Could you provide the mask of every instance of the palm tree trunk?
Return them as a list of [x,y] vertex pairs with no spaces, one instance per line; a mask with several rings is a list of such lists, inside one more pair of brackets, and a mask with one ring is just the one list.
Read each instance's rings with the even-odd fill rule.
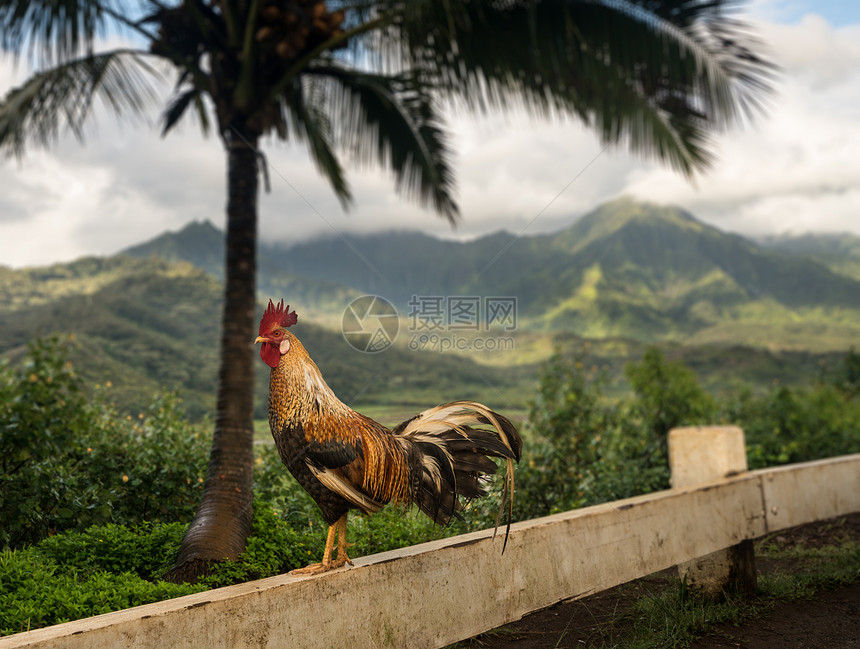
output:
[[215,427],[207,474],[199,508],[183,540],[174,566],[165,578],[173,582],[193,581],[206,574],[214,563],[225,560],[235,560],[244,549],[251,529],[253,510],[253,335],[256,310],[256,257],[258,174],[256,147],[259,135],[238,131],[225,137],[228,159],[228,186],[225,287],[221,334],[221,349]]

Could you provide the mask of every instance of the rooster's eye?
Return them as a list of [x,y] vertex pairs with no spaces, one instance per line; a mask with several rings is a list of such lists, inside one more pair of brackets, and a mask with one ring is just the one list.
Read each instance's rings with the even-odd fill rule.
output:
[[282,332],[280,331],[274,331],[272,335],[277,338],[278,337],[280,337]]

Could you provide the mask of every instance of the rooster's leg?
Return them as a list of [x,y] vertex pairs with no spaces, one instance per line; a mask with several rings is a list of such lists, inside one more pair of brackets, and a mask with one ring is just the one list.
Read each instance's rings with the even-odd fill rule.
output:
[[353,563],[347,555],[347,548],[353,544],[347,543],[346,536],[347,514],[345,513],[336,523],[338,531],[338,541],[337,548],[338,552],[336,561],[337,567],[341,566],[345,564],[353,565]]
[[[323,559],[321,563],[312,564],[303,568],[293,570],[289,574],[300,575],[308,575],[319,574],[342,566],[347,564],[353,565],[347,554],[346,549],[348,545],[346,542],[346,528],[347,514],[345,514],[334,524],[329,526]],[[338,554],[337,559],[332,560],[336,533],[338,536]]]

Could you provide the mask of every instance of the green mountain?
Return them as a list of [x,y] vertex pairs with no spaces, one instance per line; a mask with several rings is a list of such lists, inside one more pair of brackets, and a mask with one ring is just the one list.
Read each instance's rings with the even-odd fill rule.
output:
[[784,235],[764,238],[759,241],[764,247],[796,255],[804,255],[827,266],[835,272],[847,276],[856,280],[860,280],[860,237],[849,233],[829,234],[815,234],[810,233],[802,235]]
[[[737,344],[774,348],[828,350],[843,349],[860,337],[860,279],[839,271],[819,256],[795,252],[784,246],[765,246],[704,224],[683,210],[621,199],[602,206],[557,233],[520,237],[501,231],[469,242],[446,241],[407,231],[316,239],[284,248],[260,246],[261,296],[282,296],[315,319],[335,328],[346,304],[358,294],[379,294],[394,303],[404,317],[416,315],[412,297],[491,296],[516,298],[518,329],[545,333],[568,332],[595,339],[618,337],[646,342]],[[154,255],[193,262],[218,277],[221,267],[211,249],[222,245],[219,232],[209,224],[195,224],[178,233],[166,235],[130,251],[136,255]]]
[[[278,258],[282,251],[261,244],[258,254],[258,294],[262,296],[286,296],[293,303],[302,305],[302,312],[310,318],[319,321],[330,321],[329,315],[342,313],[344,306],[363,292],[342,284],[285,271]],[[224,233],[209,222],[192,222],[178,232],[166,232],[151,240],[124,250],[124,255],[140,259],[158,259],[171,262],[187,262],[208,273],[219,281],[223,281],[224,269]]]
[[219,279],[223,279],[224,261],[224,233],[208,221],[200,222],[196,221],[189,224],[177,232],[166,232],[153,239],[123,250],[124,255],[140,259],[157,258],[167,261],[186,261]]
[[[711,389],[742,381],[757,386],[808,381],[860,338],[860,282],[829,268],[818,250],[775,250],[702,224],[682,210],[618,201],[602,207],[555,234],[520,237],[500,232],[468,242],[452,242],[407,232],[311,241],[285,249],[262,246],[260,299],[283,296],[301,313],[297,332],[337,393],[348,403],[398,405],[404,413],[456,398],[476,398],[506,410],[524,408],[530,399],[540,363],[557,348],[582,354],[586,367],[606,372],[613,384],[623,390],[623,364],[641,355],[648,344],[660,342],[669,357],[687,362]],[[133,248],[128,254],[18,270],[0,267],[0,353],[14,361],[23,356],[27,340],[56,332],[76,335],[74,363],[94,391],[97,384],[129,414],[139,412],[160,388],[180,391],[193,418],[213,413],[220,313],[222,233],[208,223],[198,223]],[[440,352],[411,327],[408,301],[413,296],[508,296],[517,298],[518,324],[502,350]],[[346,304],[362,293],[380,293],[401,308],[401,332],[394,346],[379,354],[362,354],[348,345],[339,329]],[[462,332],[445,329],[433,335],[471,342],[490,339],[492,331]],[[267,367],[257,364],[257,416],[264,416]]]
[[[598,337],[603,333],[630,336],[638,339],[763,344],[798,346],[797,334],[809,336],[806,345],[829,344],[821,340],[822,326],[829,328],[838,347],[856,331],[850,322],[860,304],[860,282],[837,274],[816,260],[767,250],[740,236],[727,234],[700,222],[681,209],[660,207],[623,200],[605,205],[543,243],[569,252],[570,266],[558,270],[556,303],[543,314],[543,320],[553,329],[570,322],[579,332]],[[788,323],[797,331],[789,341]]]
[[[213,414],[222,292],[222,284],[209,274],[186,263],[170,263],[157,258],[142,260],[120,256],[23,270],[0,269],[0,354],[13,361],[24,356],[28,340],[56,333],[75,336],[73,363],[92,390],[107,391],[107,396],[129,413],[140,412],[162,388],[181,393],[190,416],[195,418]],[[334,391],[348,403],[396,402],[413,406],[416,411],[443,401],[461,398],[479,398],[491,404],[523,407],[525,402],[519,381],[533,373],[481,366],[466,358],[394,347],[378,355],[361,353],[349,346],[343,336],[313,324],[303,317],[295,329]],[[261,361],[256,369],[257,417],[265,418],[268,368]]]

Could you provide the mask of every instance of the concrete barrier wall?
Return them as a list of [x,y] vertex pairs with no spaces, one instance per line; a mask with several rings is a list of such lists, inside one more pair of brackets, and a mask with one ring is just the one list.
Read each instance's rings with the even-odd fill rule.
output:
[[298,647],[302,648],[439,647],[499,626],[564,599],[582,597],[773,531],[860,510],[860,454],[827,460],[752,472],[705,484],[693,485],[515,524],[503,556],[501,535],[494,540],[489,530],[357,559],[353,567],[314,577],[279,576],[1,638],[0,649],[24,647],[80,649],[124,648]]

